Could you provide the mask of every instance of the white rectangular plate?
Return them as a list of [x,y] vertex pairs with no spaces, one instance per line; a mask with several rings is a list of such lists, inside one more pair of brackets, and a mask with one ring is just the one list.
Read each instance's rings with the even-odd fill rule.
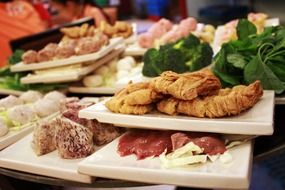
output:
[[10,95],[19,96],[23,93],[25,92],[16,90],[11,89],[0,89],[0,95]]
[[125,50],[123,55],[126,56],[142,56],[146,53],[147,49],[145,48],[140,47],[138,44],[139,43],[136,43],[132,44],[128,46],[127,47]]
[[283,94],[284,95],[276,96],[275,97],[275,104],[278,105],[285,105],[285,95]]
[[66,72],[51,74],[41,75],[34,74],[26,76],[21,78],[21,83],[25,84],[38,83],[55,83],[64,82],[77,81],[81,79],[84,76],[90,73],[100,66],[110,61],[119,55],[124,49],[124,47],[119,47],[105,56],[101,58],[95,62],[87,66],[85,66],[73,72],[68,73]]
[[[16,142],[20,139],[24,137],[33,131],[34,125],[35,127],[36,122],[35,121],[23,125],[19,130],[13,130],[9,129],[9,132],[0,138],[0,150],[1,150],[6,147]],[[59,114],[57,112],[41,119],[51,119]]]
[[21,129],[16,131],[11,130],[5,135],[1,137],[0,138],[0,150],[1,150],[6,147],[14,143],[25,136],[33,131],[34,124],[30,123]]
[[274,100],[274,91],[264,91],[264,95],[254,107],[236,116],[215,119],[203,118],[198,118],[186,116],[171,116],[156,112],[148,114],[142,115],[116,114],[110,111],[105,107],[104,102],[99,103],[82,110],[79,113],[79,117],[90,119],[96,119],[102,122],[115,124],[119,126],[152,129],[165,129],[172,130],[191,131],[210,132],[232,134],[264,135],[271,135],[273,132],[273,122]]
[[161,168],[159,159],[157,158],[141,160],[137,160],[134,155],[124,157],[120,157],[117,151],[118,138],[112,142],[85,159],[79,163],[78,172],[94,176],[118,179],[135,181],[159,184],[169,184],[183,186],[209,188],[223,188],[228,189],[233,188],[237,189],[248,188],[250,179],[250,173],[252,161],[252,144],[249,142],[231,149],[229,151],[233,158],[232,162],[228,164],[224,164],[217,160],[213,163],[209,161],[207,163],[194,165],[182,168],[172,169],[165,169]]
[[50,68],[64,66],[66,65],[70,65],[83,62],[93,61],[105,56],[106,55],[118,45],[122,43],[123,43],[123,38],[113,38],[107,46],[104,46],[97,52],[89,54],[77,56],[73,56],[68,58],[44,62],[39,63],[25,64],[22,62],[18,63],[10,68],[12,72],[17,72],[35,70]]
[[0,152],[0,167],[31,173],[69,180],[80,182],[88,183],[92,183],[92,177],[78,173],[77,171],[78,163],[83,159],[71,159],[73,160],[65,159],[61,159],[56,151],[50,153],[42,156],[37,157],[32,149],[31,145],[32,137],[32,133],[16,143]]
[[108,87],[81,87],[73,86],[68,88],[69,92],[75,93],[92,94],[101,94],[112,95],[116,92],[116,88]]

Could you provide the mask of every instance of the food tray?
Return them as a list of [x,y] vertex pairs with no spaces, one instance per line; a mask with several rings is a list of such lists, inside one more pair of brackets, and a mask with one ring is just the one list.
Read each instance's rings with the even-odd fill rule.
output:
[[0,167],[21,171],[31,173],[68,180],[86,183],[91,183],[93,179],[89,176],[81,174],[77,172],[77,164],[83,159],[61,159],[56,150],[50,153],[42,156],[37,156],[32,149],[31,145],[32,139],[32,133],[16,143],[5,149],[0,152]]
[[161,168],[159,158],[149,158],[142,160],[137,160],[134,155],[124,157],[120,157],[116,150],[117,150],[118,139],[117,139],[107,145],[79,163],[78,171],[83,174],[94,176],[103,177],[126,180],[144,182],[158,184],[168,184],[182,186],[208,188],[245,189],[249,186],[252,161],[252,144],[250,141],[246,143],[233,148],[229,150],[230,154],[232,155],[233,161],[227,164],[222,163],[218,159],[214,162],[209,161],[204,164],[198,164],[182,168],[172,169],[165,169]]
[[111,51],[118,45],[124,42],[123,38],[112,38],[114,39],[110,39],[110,43],[106,46],[104,46],[97,52],[89,54],[77,56],[73,56],[65,59],[62,59],[44,62],[39,63],[25,64],[22,62],[19,63],[14,65],[10,68],[12,72],[18,72],[35,70],[51,68],[55,67],[59,67],[69,65],[85,62],[93,61],[101,58],[108,54]]
[[120,49],[114,50],[109,54],[102,58],[98,60],[94,63],[87,66],[85,66],[75,71],[63,73],[58,72],[54,74],[48,74],[40,75],[32,74],[21,78],[21,82],[22,84],[41,83],[55,83],[66,82],[77,81],[81,79],[84,76],[90,73],[100,66],[113,59],[119,55],[123,50],[124,49],[122,46]]
[[116,125],[124,127],[137,128],[168,130],[194,131],[203,132],[210,132],[230,134],[264,135],[271,135],[273,132],[273,123],[274,101],[274,91],[264,91],[264,95],[254,107],[236,116],[212,119],[206,118],[200,118],[185,116],[171,116],[156,112],[142,115],[134,115],[113,113],[106,108],[103,101],[97,104],[84,109],[79,112],[79,117],[90,119],[96,119],[101,122],[108,123],[112,123]]

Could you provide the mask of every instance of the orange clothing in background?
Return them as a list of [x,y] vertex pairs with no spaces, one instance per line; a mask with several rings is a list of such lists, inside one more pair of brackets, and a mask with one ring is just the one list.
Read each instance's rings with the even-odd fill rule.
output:
[[[115,7],[111,7],[101,8],[103,10],[100,10],[100,8],[96,7],[90,5],[86,5],[84,9],[83,17],[89,17],[94,18],[95,24],[97,26],[99,26],[101,21],[108,21],[111,23],[109,24],[114,24],[117,19],[117,8]],[[107,16],[108,18],[105,17]]]
[[0,46],[1,50],[0,57],[0,66],[4,65],[7,59],[12,53],[10,48],[9,41],[15,39],[35,33],[45,30],[44,22],[40,18],[38,14],[33,7],[33,6],[26,2],[22,1],[16,1],[11,3],[0,3]]

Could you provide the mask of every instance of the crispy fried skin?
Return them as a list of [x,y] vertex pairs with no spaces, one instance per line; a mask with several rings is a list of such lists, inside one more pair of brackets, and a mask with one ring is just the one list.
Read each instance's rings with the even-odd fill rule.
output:
[[240,114],[241,112],[250,108],[256,104],[263,94],[263,90],[259,80],[247,86],[241,85],[233,87],[232,89],[221,89],[218,94],[219,95],[215,95],[204,97],[199,97],[189,101],[180,100],[173,98],[165,99],[157,104],[157,109],[162,112],[170,115],[174,115],[179,113],[191,116],[200,117],[204,117],[215,118]]
[[162,73],[161,76],[157,77],[151,81],[151,86],[158,92],[165,94],[169,94],[178,99],[185,100],[191,100],[199,96],[203,96],[217,94],[219,89],[221,88],[221,84],[218,78],[214,76],[212,72],[208,69],[204,69],[202,70],[190,73],[179,74],[169,71]]
[[153,107],[152,103],[163,97],[159,93],[155,92],[151,87],[150,89],[149,83],[137,83],[135,84],[130,84],[125,88],[116,93],[115,96],[105,103],[105,106],[111,111],[116,113],[133,114],[137,114],[139,115],[147,113],[151,111]]

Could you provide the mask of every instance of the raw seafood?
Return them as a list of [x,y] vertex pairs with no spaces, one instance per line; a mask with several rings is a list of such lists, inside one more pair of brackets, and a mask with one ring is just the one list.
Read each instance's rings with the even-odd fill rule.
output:
[[179,113],[191,116],[200,117],[205,117],[214,118],[227,116],[236,115],[240,114],[241,112],[250,108],[256,104],[263,94],[263,90],[259,80],[247,86],[242,85],[236,86],[231,89],[221,89],[218,95],[209,96],[203,97],[199,97],[192,100],[186,101],[176,99],[172,97],[167,99],[163,100],[157,104],[157,109],[162,112],[171,115],[179,114]]
[[156,91],[165,94],[169,94],[178,99],[185,100],[191,100],[195,98],[200,95],[203,96],[209,95],[216,94],[221,87],[221,84],[218,78],[214,76],[212,72],[208,69],[204,69],[202,70],[190,73],[179,74],[169,71],[164,72],[160,76],[153,79],[150,84]]

